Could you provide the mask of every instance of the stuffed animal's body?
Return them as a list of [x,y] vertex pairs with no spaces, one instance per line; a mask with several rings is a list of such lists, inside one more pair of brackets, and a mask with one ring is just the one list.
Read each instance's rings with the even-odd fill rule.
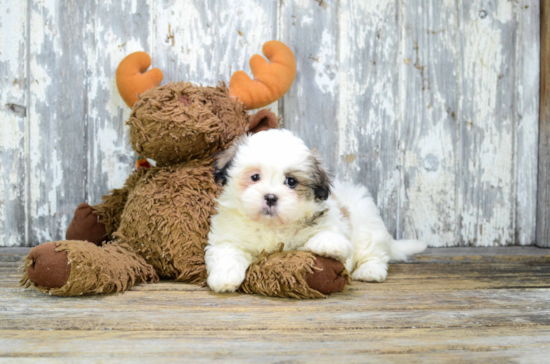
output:
[[[131,55],[120,64],[117,76],[120,90],[128,104],[134,106],[129,120],[132,147],[139,155],[156,160],[157,166],[148,169],[140,168],[130,175],[122,189],[114,190],[97,206],[80,205],[67,232],[67,240],[42,244],[32,249],[26,260],[22,283],[55,295],[67,296],[122,291],[140,282],[155,282],[162,278],[204,285],[207,279],[204,259],[204,250],[210,225],[210,217],[215,211],[215,201],[222,187],[215,182],[213,172],[213,156],[228,147],[234,139],[246,132],[263,130],[278,125],[277,117],[268,111],[261,111],[251,116],[239,99],[243,85],[239,82],[234,88],[239,90],[236,95],[222,84],[217,87],[201,87],[185,82],[174,83],[146,90],[138,87],[128,88],[130,81],[149,76],[158,79],[158,69],[142,74],[151,64]],[[342,290],[349,278],[341,263],[305,252],[279,252],[269,255],[264,255],[249,271],[240,291],[275,296],[304,298],[321,297],[325,294]],[[290,66],[280,55],[291,51],[280,42],[267,42],[263,51],[277,68]],[[120,68],[132,56],[138,61],[136,74]],[[283,95],[263,96],[269,102]],[[279,87],[283,94],[291,84]],[[244,75],[236,74],[241,82]]]

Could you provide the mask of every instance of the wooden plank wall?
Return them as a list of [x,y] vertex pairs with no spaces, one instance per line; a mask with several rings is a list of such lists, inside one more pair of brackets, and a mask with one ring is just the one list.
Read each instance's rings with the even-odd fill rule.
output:
[[96,204],[107,190],[121,186],[133,166],[133,153],[128,143],[128,131],[124,122],[130,112],[117,94],[113,73],[122,58],[136,49],[150,52],[155,66],[165,71],[165,81],[187,80],[205,84],[227,81],[234,70],[249,71],[248,60],[267,39],[279,39],[289,44],[297,56],[298,76],[287,96],[271,107],[283,117],[284,126],[300,134],[310,146],[318,148],[332,171],[343,179],[367,184],[376,200],[391,232],[398,237],[418,237],[435,246],[473,245],[485,246],[534,244],[536,233],[537,173],[539,105],[540,3],[534,0],[383,0],[230,0],[226,1],[124,0],[118,1],[36,0],[20,1],[0,0],[0,82],[0,246],[29,246],[63,237],[75,206],[82,201]]

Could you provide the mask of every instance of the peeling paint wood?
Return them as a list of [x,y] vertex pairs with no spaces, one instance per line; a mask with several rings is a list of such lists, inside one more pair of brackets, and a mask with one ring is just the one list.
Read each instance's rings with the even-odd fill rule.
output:
[[541,0],[542,9],[541,16],[541,27],[540,90],[540,106],[538,163],[538,183],[537,206],[537,219],[536,244],[541,247],[550,247],[550,0]]
[[[392,233],[400,237],[417,237],[435,246],[472,245],[476,246],[527,245],[534,243],[537,157],[536,152],[538,90],[538,1],[511,2],[502,0],[463,2],[397,2],[397,11],[393,2],[326,2],[316,9],[313,2],[297,1],[283,2],[282,40],[301,44],[298,60],[298,76],[291,92],[284,100],[285,126],[299,133],[310,145],[319,147],[332,168],[340,177],[368,185],[376,199]],[[326,60],[316,69],[317,54]],[[335,131],[331,124],[336,116],[340,128]],[[307,58],[311,58],[311,73],[307,73]],[[333,37],[324,33],[326,29],[334,32]],[[322,14],[325,7],[332,14]],[[329,22],[334,13],[339,17]]]
[[152,37],[152,57],[155,63],[164,73],[164,82],[175,81],[184,81],[213,86],[222,81],[228,85],[231,74],[238,70],[243,70],[252,76],[249,65],[249,58],[256,53],[261,53],[262,46],[267,40],[276,39],[277,3],[273,1],[249,0],[231,0],[229,1],[172,1],[154,2],[151,10],[153,14]]
[[458,152],[457,132],[459,103],[460,71],[460,42],[459,19],[454,2],[434,1],[419,4],[415,2],[401,2],[399,7],[401,59],[396,60],[400,75],[399,84],[399,122],[397,134],[399,139],[401,179],[399,194],[399,223],[403,230],[401,236],[409,238],[415,236],[435,246],[453,245],[458,244],[456,200],[455,191],[458,182],[456,161]]
[[[513,180],[516,210],[514,224],[515,242],[521,245],[530,245],[536,242],[537,208],[537,186],[538,152],[536,146],[539,140],[540,79],[541,65],[539,55],[541,51],[540,37],[541,33],[540,29],[541,11],[540,2],[519,2],[516,6],[515,18],[517,33],[515,48],[515,80],[513,100],[515,109],[514,113],[515,143],[516,147],[515,164],[515,175]],[[546,236],[547,240],[550,240],[550,236]],[[548,58],[545,62],[549,62]],[[540,221],[544,224],[544,220]]]
[[30,173],[28,183],[30,187],[28,196],[29,210],[29,235],[25,244],[34,245],[63,236],[70,221],[77,201],[86,201],[87,165],[88,156],[87,145],[87,98],[86,25],[89,20],[89,4],[76,0],[60,2],[48,1],[30,1],[30,28],[29,79],[30,87],[28,136],[30,145],[28,159]]
[[23,245],[26,239],[26,222],[27,210],[25,200],[26,154],[26,141],[28,100],[27,95],[27,55],[28,41],[26,37],[28,32],[27,9],[27,1],[20,1],[0,0],[0,54],[0,245],[17,246]]
[[[87,108],[88,112],[87,137],[88,160],[87,167],[87,203],[97,204],[103,195],[113,188],[121,188],[127,177],[134,169],[134,162],[135,155],[129,143],[129,128],[124,124],[131,112],[118,93],[114,76],[118,65],[125,56],[136,51],[151,51],[151,33],[153,17],[150,8],[150,0],[121,0],[112,2],[100,3],[93,2],[90,10],[93,21],[86,25],[91,29],[87,37],[88,47],[86,52],[87,74]],[[75,200],[74,207],[79,203]]]
[[[466,30],[461,36],[461,41],[465,46],[462,58],[463,75],[461,85],[462,100],[460,107],[460,184],[457,195],[460,215],[458,236],[463,244],[472,244],[484,246],[499,245],[515,244],[515,176],[516,160],[523,168],[528,166],[516,159],[515,130],[517,128],[514,103],[514,79],[515,71],[514,48],[518,39],[515,25],[515,15],[517,11],[525,11],[513,2],[501,1],[473,1],[463,5],[461,9],[461,20]],[[532,120],[523,120],[528,124]]]
[[338,124],[337,171],[340,178],[363,183],[368,187],[381,209],[381,213],[391,234],[395,236],[398,232],[398,191],[400,182],[397,125],[399,101],[399,78],[394,66],[400,63],[399,55],[399,26],[397,21],[398,11],[394,2],[369,2],[353,0],[340,1],[338,40],[338,69],[346,72],[339,72]]
[[544,199],[544,155],[537,163],[539,48],[539,2],[534,0],[418,1],[311,1],[307,0],[263,1],[154,1],[150,0],[88,1],[37,0],[0,3],[7,12],[1,15],[1,29],[20,29],[3,33],[0,66],[1,125],[0,246],[32,245],[62,238],[79,202],[97,203],[108,190],[121,186],[134,165],[125,122],[129,112],[117,92],[113,74],[122,57],[136,50],[146,50],[152,55],[154,65],[164,71],[166,82],[184,80],[210,85],[226,80],[239,68],[251,73],[248,61],[269,38],[285,41],[295,52],[298,68],[296,81],[284,100],[269,106],[283,117],[283,125],[300,134],[310,146],[318,148],[332,172],[344,179],[368,185],[392,234],[399,237],[419,237],[434,246],[534,244],[536,227],[537,169],[542,167],[538,183],[539,235],[547,229]]
[[[520,244],[525,245],[534,243],[537,156],[534,148],[537,132],[538,83],[536,79],[538,67],[538,2],[473,1],[461,3],[459,7],[452,3],[431,3],[419,14],[412,3],[405,13],[411,16],[411,23],[405,23],[405,30],[410,25],[417,33],[408,45],[411,33],[406,30],[404,52],[415,54],[409,49],[417,46],[416,55],[422,57],[413,64],[419,74],[415,88],[406,80],[404,84],[406,95],[402,98],[411,102],[403,108],[404,116],[400,134],[405,146],[404,179],[405,202],[401,206],[406,236],[415,235],[430,242],[432,246],[459,245],[492,246]],[[430,170],[434,164],[440,165],[435,175]],[[426,116],[420,111],[419,103],[427,110]],[[406,67],[406,72],[415,73],[412,67]]]
[[280,40],[291,46],[295,54],[297,66],[297,74],[293,85],[283,100],[283,119],[284,127],[297,133],[309,146],[317,148],[329,170],[335,171],[339,163],[338,150],[338,47],[338,2],[328,2],[323,5],[314,1],[280,1],[279,18],[279,32]]

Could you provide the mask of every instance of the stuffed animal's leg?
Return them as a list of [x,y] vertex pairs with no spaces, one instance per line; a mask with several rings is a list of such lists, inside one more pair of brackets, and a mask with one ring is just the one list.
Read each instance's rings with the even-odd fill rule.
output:
[[43,244],[33,248],[26,259],[24,268],[25,273],[20,283],[26,287],[33,286],[39,290],[53,295],[64,296],[74,296],[86,294],[97,294],[123,291],[132,287],[135,283],[144,282],[158,282],[158,277],[152,266],[146,263],[142,257],[134,253],[128,245],[115,243],[100,247],[85,241],[57,241]]
[[67,231],[66,236],[66,240],[77,240],[88,241],[98,245],[113,239],[112,234],[119,228],[122,213],[124,209],[129,194],[134,188],[137,183],[147,171],[146,169],[140,169],[133,172],[127,179],[123,188],[110,191],[109,195],[104,195],[100,204],[93,206],[83,203],[79,205],[75,211],[74,217]]
[[294,251],[286,252],[281,251],[270,254],[262,253],[257,261],[251,264],[248,270],[244,282],[238,290],[245,293],[254,293],[267,296],[297,298],[323,298],[327,294],[343,291],[345,287],[350,281],[350,277],[342,262],[329,258],[317,256],[310,252],[302,252]]
[[109,240],[106,227],[101,218],[93,209],[90,205],[83,203],[76,208],[73,219],[70,224],[66,233],[66,240],[77,240],[90,242],[96,245],[101,246],[102,243]]

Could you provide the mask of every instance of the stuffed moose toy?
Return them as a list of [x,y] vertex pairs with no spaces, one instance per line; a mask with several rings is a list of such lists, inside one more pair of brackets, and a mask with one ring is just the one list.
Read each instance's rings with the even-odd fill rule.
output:
[[[155,167],[140,167],[129,176],[123,188],[113,190],[97,205],[79,204],[66,234],[66,240],[41,244],[32,249],[25,259],[23,285],[57,296],[72,296],[124,291],[141,282],[155,283],[161,278],[205,286],[207,275],[204,258],[211,217],[216,211],[216,199],[222,188],[214,179],[215,155],[226,148],[240,135],[278,127],[279,119],[267,109],[249,115],[248,110],[263,107],[277,100],[287,92],[295,78],[296,64],[292,51],[281,42],[271,41],[264,44],[263,52],[270,62],[256,54],[249,60],[254,80],[241,70],[231,77],[229,90],[222,81],[217,87],[198,86],[185,81],[158,86],[164,77],[159,68],[146,71],[152,60],[145,52],[133,53],[121,61],[116,74],[119,93],[132,111],[128,121],[131,145],[138,155],[157,161]],[[341,262],[304,252],[283,251],[283,241],[278,251],[261,253],[258,261],[249,268],[240,292],[282,297],[317,298],[343,290],[350,277]]]

